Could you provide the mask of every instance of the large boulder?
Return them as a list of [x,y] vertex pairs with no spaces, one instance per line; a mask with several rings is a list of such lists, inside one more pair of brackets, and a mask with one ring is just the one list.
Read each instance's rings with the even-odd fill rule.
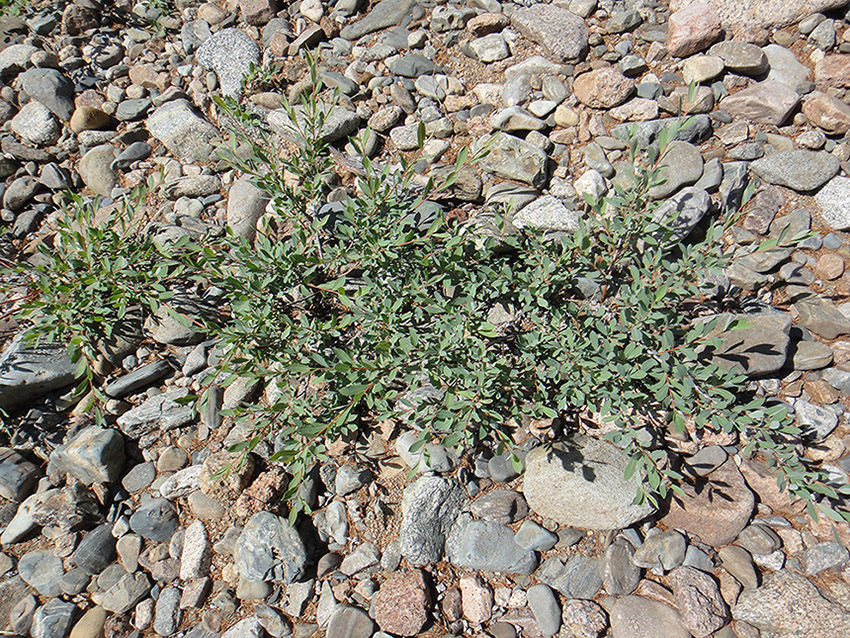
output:
[[637,476],[627,481],[624,477],[629,458],[620,449],[609,443],[584,436],[577,436],[567,441],[533,449],[527,455],[524,482],[524,493],[530,508],[544,518],[551,518],[561,524],[582,529],[608,530],[625,528],[653,513],[654,509],[650,504],[634,505],[637,489]]

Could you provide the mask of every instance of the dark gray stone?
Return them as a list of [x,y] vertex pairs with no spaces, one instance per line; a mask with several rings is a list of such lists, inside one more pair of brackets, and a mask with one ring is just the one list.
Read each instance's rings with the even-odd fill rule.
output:
[[87,574],[96,575],[103,571],[116,557],[115,547],[116,539],[112,534],[112,525],[104,524],[88,532],[83,538],[74,554],[74,560],[77,566]]
[[120,431],[95,426],[91,426],[81,431],[72,439],[52,452],[49,460],[53,467],[72,476],[87,485],[95,483],[111,483],[118,480],[124,467],[125,458],[124,441]]
[[163,542],[169,540],[176,530],[179,524],[177,511],[173,504],[164,498],[154,498],[145,503],[131,516],[129,521],[131,529],[143,537],[156,542]]
[[75,366],[72,362],[64,346],[53,344],[43,344],[37,347],[27,346],[22,337],[16,337],[0,357],[0,409],[11,410],[22,406],[54,390],[60,389],[73,383]]
[[34,68],[28,70],[19,76],[20,85],[24,92],[33,99],[41,103],[62,120],[69,121],[75,109],[74,103],[75,91],[73,82],[56,70],[47,68]]

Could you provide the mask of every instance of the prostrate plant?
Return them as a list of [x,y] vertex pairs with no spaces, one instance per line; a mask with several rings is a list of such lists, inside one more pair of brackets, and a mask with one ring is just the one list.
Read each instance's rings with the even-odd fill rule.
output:
[[[200,262],[204,279],[228,292],[231,321],[211,327],[223,340],[226,355],[213,382],[226,385],[241,377],[266,386],[264,399],[233,413],[250,422],[254,436],[232,450],[246,454],[268,438],[275,447],[270,460],[284,462],[293,477],[286,497],[295,497],[301,480],[335,437],[354,434],[385,419],[399,419],[420,433],[414,452],[432,439],[458,449],[490,440],[501,449],[511,446],[510,426],[532,419],[557,419],[568,431],[583,431],[612,440],[631,457],[628,473],[641,477],[638,499],[656,504],[685,479],[673,448],[675,435],[699,442],[703,431],[737,433],[744,445],[743,454],[763,453],[776,467],[781,485],[835,519],[848,514],[831,508],[841,494],[825,480],[826,475],[797,454],[799,430],[792,425],[784,405],[768,403],[745,392],[745,378],[713,361],[708,352],[719,344],[718,331],[738,328],[707,317],[708,276],[721,273],[730,260],[719,239],[735,220],[731,215],[706,227],[702,238],[683,244],[674,214],[661,218],[648,190],[663,180],[661,158],[683,122],[677,121],[645,158],[632,143],[635,183],[591,204],[573,231],[550,237],[530,228],[518,230],[498,214],[490,224],[456,224],[428,201],[435,191],[433,181],[416,197],[412,192],[414,174],[410,164],[379,169],[361,152],[362,172],[349,199],[325,203],[331,159],[321,137],[326,118],[336,105],[320,103],[321,87],[313,68],[313,88],[298,106],[283,106],[301,140],[298,150],[283,156],[259,120],[232,101],[218,103],[241,128],[234,136],[232,161],[270,195],[273,205],[254,242],[229,235],[222,247],[207,247]],[[460,151],[448,188],[457,172],[483,155]],[[237,141],[251,149],[250,157],[238,152]]]
[[18,318],[27,322],[26,337],[33,342],[67,343],[72,359],[77,364],[78,396],[92,391],[95,398],[105,399],[94,380],[103,357],[103,344],[116,336],[124,321],[141,325],[143,318],[156,314],[161,303],[174,295],[168,287],[179,281],[182,267],[171,258],[170,249],[155,242],[152,234],[144,231],[145,216],[142,202],[147,191],[146,184],[107,208],[101,207],[99,200],[71,194],[64,213],[57,220],[52,242],[40,242],[36,255],[4,273],[16,285],[23,285],[27,291],[17,309]]

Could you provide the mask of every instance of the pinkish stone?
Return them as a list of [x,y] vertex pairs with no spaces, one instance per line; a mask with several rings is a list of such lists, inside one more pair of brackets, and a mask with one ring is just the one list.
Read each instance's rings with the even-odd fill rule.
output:
[[668,21],[668,33],[667,48],[670,54],[676,57],[686,57],[707,48],[722,35],[722,31],[720,19],[712,7],[708,3],[699,2],[685,7],[671,14]]
[[375,620],[382,631],[401,636],[413,636],[419,633],[426,623],[430,613],[432,602],[430,591],[425,580],[424,574],[419,568],[410,571],[393,574],[383,583],[374,600],[373,607]]

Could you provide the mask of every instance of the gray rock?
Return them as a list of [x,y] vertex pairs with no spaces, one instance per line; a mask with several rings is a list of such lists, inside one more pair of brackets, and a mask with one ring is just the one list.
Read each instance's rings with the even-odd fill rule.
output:
[[186,396],[188,392],[182,388],[176,388],[149,398],[118,418],[117,423],[122,432],[131,439],[135,439],[144,434],[158,428],[165,430],[173,429],[189,423],[194,418],[193,407],[189,405],[181,405],[175,401]]
[[457,454],[452,450],[435,443],[427,444],[415,452],[409,450],[418,441],[418,435],[412,431],[406,431],[397,438],[395,448],[401,459],[409,468],[417,468],[418,473],[430,472],[445,473],[453,471],[457,467],[458,461]]
[[417,53],[408,53],[395,59],[388,61],[387,65],[391,72],[395,75],[408,78],[417,78],[423,75],[430,75],[439,73],[443,73],[443,69],[432,61],[421,54]]
[[813,294],[805,294],[795,299],[794,308],[798,313],[802,324],[811,331],[827,339],[834,339],[842,335],[850,334],[850,320],[841,313],[832,303],[829,299]]
[[74,84],[57,70],[48,68],[32,68],[21,74],[18,79],[22,90],[33,99],[44,105],[54,114],[64,121],[69,121],[75,109],[74,102],[75,93]]
[[143,537],[156,542],[163,542],[169,540],[176,530],[179,524],[177,509],[165,498],[153,498],[142,505],[130,518],[129,523],[132,530]]
[[515,535],[514,539],[515,543],[524,549],[536,551],[547,551],[555,547],[558,541],[558,537],[533,521],[524,521]]
[[654,508],[647,504],[639,506],[633,504],[636,491],[635,477],[626,482],[624,475],[628,459],[621,450],[606,442],[578,435],[570,441],[533,449],[526,457],[526,470],[524,480],[524,493],[530,508],[542,516],[572,527],[602,530],[625,528],[652,513]]
[[228,192],[227,211],[227,223],[235,235],[243,237],[253,242],[256,233],[257,223],[264,213],[270,199],[268,194],[256,186],[248,176],[242,176],[233,183]]
[[24,105],[10,123],[11,130],[24,140],[38,146],[49,146],[57,142],[61,135],[61,127],[49,109],[38,101],[32,100]]
[[488,571],[527,574],[533,572],[537,565],[537,559],[534,552],[522,548],[514,542],[514,532],[506,526],[486,521],[475,521],[467,514],[462,514],[456,521],[446,542],[446,553],[451,563],[459,567]]
[[[660,132],[677,120],[673,118],[664,118],[650,121],[618,124],[611,129],[612,135],[627,143],[631,140],[632,129],[639,149],[645,149],[656,141]],[[671,141],[679,141],[697,144],[708,138],[712,133],[711,120],[706,114],[693,115],[688,125],[680,128]]]
[[599,559],[581,555],[575,555],[565,563],[557,556],[547,559],[535,574],[535,578],[557,590],[567,598],[589,599],[594,597],[602,586],[602,579],[599,570]]
[[35,611],[30,632],[31,638],[65,638],[69,635],[72,619],[77,609],[75,605],[54,598]]
[[738,536],[737,543],[753,554],[764,555],[770,554],[780,548],[782,544],[781,538],[771,528],[764,524],[754,523],[744,528]]
[[508,490],[494,490],[477,498],[471,505],[471,512],[478,518],[501,524],[509,524],[524,519],[528,512],[528,507],[522,495],[516,492]]
[[112,534],[112,525],[104,524],[93,529],[85,535],[74,553],[74,562],[85,574],[94,575],[101,573],[116,557],[116,539]]
[[12,341],[0,357],[0,409],[11,410],[26,404],[50,392],[67,386],[74,381],[74,366],[64,346],[53,344],[42,344],[37,347],[28,346],[20,335]]
[[5,207],[13,211],[21,210],[30,201],[40,189],[38,181],[31,177],[25,176],[16,179],[9,184],[3,197],[3,203]]
[[473,40],[468,44],[478,60],[486,64],[502,60],[510,57],[510,52],[506,43],[503,35],[499,33],[492,33],[485,36]]
[[823,598],[815,585],[799,574],[788,569],[767,574],[761,587],[744,589],[732,611],[733,617],[772,635],[790,638],[822,638],[826,636],[841,636],[850,634],[850,615],[842,607]]
[[326,638],[372,638],[374,626],[373,622],[367,613],[361,609],[347,605],[338,605],[330,617],[325,634]]
[[815,575],[830,569],[836,569],[846,564],[850,556],[850,552],[843,546],[835,542],[821,542],[809,548],[803,553],[802,560],[804,569],[807,575]]
[[121,122],[131,121],[135,121],[140,119],[146,115],[152,105],[151,99],[143,98],[136,99],[124,100],[119,103],[114,115],[115,119]]
[[181,596],[181,591],[175,587],[167,587],[161,591],[156,602],[153,626],[156,633],[161,636],[170,636],[176,632],[182,618],[182,612],[179,605]]
[[507,108],[496,111],[490,118],[490,123],[495,129],[509,132],[532,131],[538,131],[547,127],[545,122],[520,106],[512,106]]
[[201,198],[212,194],[216,194],[221,188],[221,179],[216,175],[207,175],[202,174],[181,177],[167,183],[162,186],[162,192],[165,197],[172,200],[176,200],[182,197],[193,198]]
[[214,148],[213,144],[219,137],[217,129],[211,124],[197,115],[188,101],[183,98],[165,103],[150,115],[146,121],[146,125],[151,134],[164,145],[171,152],[179,158],[191,161],[204,161],[212,157]]
[[381,559],[381,554],[379,549],[372,543],[366,542],[358,546],[356,550],[347,555],[342,561],[339,568],[341,572],[349,576],[353,576],[360,573],[374,571],[380,565]]
[[262,511],[253,515],[246,523],[237,541],[234,556],[235,565],[240,575],[246,580],[259,581],[268,580],[287,583],[295,582],[303,576],[307,558],[305,546],[296,530],[289,525],[285,519],[268,512]]
[[562,201],[550,195],[545,195],[528,204],[514,214],[509,221],[517,228],[532,227],[542,231],[577,231],[579,226],[579,215],[565,206]]
[[[347,137],[356,132],[360,123],[360,117],[355,113],[339,106],[333,108],[328,104],[323,105],[325,121],[319,133],[322,141],[329,144]],[[303,108],[299,105],[294,108],[298,126],[293,123],[291,116],[285,109],[278,109],[270,112],[267,117],[269,126],[286,141],[303,146],[305,142],[300,131],[306,130],[306,116]]]
[[11,612],[10,616],[9,625],[12,631],[16,634],[24,636],[29,635],[30,630],[34,614],[39,603],[33,595],[29,594],[17,602]]
[[561,609],[557,599],[550,588],[544,584],[538,584],[529,588],[527,591],[528,604],[540,629],[544,636],[553,636],[559,632],[561,625]]
[[179,470],[167,478],[160,486],[160,493],[162,497],[170,500],[174,500],[186,496],[200,488],[200,480],[203,470],[203,466],[199,464]]
[[796,92],[801,95],[811,92],[814,88],[814,83],[808,79],[809,69],[798,60],[794,52],[777,44],[770,44],[762,49],[767,57],[770,68],[767,79],[771,81],[778,81],[788,86]]
[[687,542],[682,534],[674,530],[668,530],[647,537],[643,544],[635,551],[632,560],[635,565],[656,571],[669,571],[683,564],[686,554]]
[[[787,359],[790,340],[791,317],[786,313],[771,312],[758,314],[736,315],[723,314],[715,316],[717,321],[713,334],[720,337],[722,343],[711,351],[714,360],[724,367],[735,370],[750,377],[756,377],[775,372],[783,367]],[[746,321],[746,327],[730,331],[723,331],[724,327],[734,321]]]
[[624,596],[615,602],[610,611],[611,630],[613,638],[690,638],[691,634],[682,625],[681,618],[675,609],[663,603],[638,596]]
[[542,4],[536,4],[531,6],[519,8],[511,14],[511,24],[524,36],[533,42],[540,45],[551,57],[560,62],[574,62],[582,60],[587,54],[589,33],[584,20],[561,6]]
[[203,67],[215,71],[218,78],[222,94],[228,96],[237,96],[241,94],[243,76],[248,73],[251,65],[260,65],[260,48],[252,39],[237,29],[233,28],[226,28],[215,33],[200,46],[195,56],[197,63]]
[[814,441],[821,441],[827,437],[838,425],[838,415],[828,406],[822,406],[800,399],[794,405],[796,420],[802,431],[803,436]]
[[258,619],[254,617],[250,617],[237,622],[226,631],[221,634],[221,638],[264,638],[265,634],[263,627]]
[[118,431],[97,426],[92,426],[82,430],[67,443],[57,448],[51,453],[50,462],[53,467],[72,476],[87,485],[95,483],[111,483],[118,480],[124,467],[125,457],[123,436]]
[[825,344],[815,341],[800,341],[794,345],[793,356],[793,369],[799,371],[817,370],[829,366],[833,361],[833,353],[831,348]]
[[525,141],[506,134],[500,134],[490,146],[490,152],[481,162],[482,169],[502,178],[520,181],[539,189],[544,187],[548,181],[547,167],[548,157],[543,150]]
[[77,169],[85,185],[98,195],[108,197],[117,185],[117,175],[111,167],[117,153],[117,149],[110,145],[102,145],[91,149],[85,153],[78,163]]
[[143,160],[148,158],[152,152],[152,147],[144,141],[138,141],[132,143],[120,152],[110,166],[114,170],[118,170],[126,168],[135,162]]
[[134,608],[137,603],[147,596],[151,589],[151,584],[147,575],[142,572],[127,573],[120,577],[118,581],[99,597],[98,603],[106,610],[118,614],[123,614]]
[[757,76],[767,72],[770,67],[766,53],[758,47],[750,43],[742,42],[727,41],[714,44],[709,50],[709,54],[721,58],[726,68],[743,75]]
[[21,578],[39,592],[43,597],[56,597],[62,593],[59,584],[64,572],[62,561],[50,551],[42,550],[33,550],[21,556],[18,565],[18,571]]
[[156,476],[156,466],[151,462],[139,464],[135,466],[122,478],[121,483],[125,490],[132,494],[141,491],[150,485],[154,480]]
[[463,488],[455,479],[446,479],[434,476],[424,476],[405,489],[402,500],[402,520],[400,534],[401,553],[413,565],[422,565],[437,562],[442,558],[444,546],[454,523],[467,501]]
[[335,478],[334,489],[337,495],[343,497],[356,491],[368,483],[371,478],[371,472],[367,469],[357,467],[353,465],[343,465],[338,470]]
[[30,59],[33,53],[37,52],[40,49],[28,44],[13,44],[4,47],[0,54],[0,75],[7,77],[12,74],[16,74],[22,70],[32,66]]
[[16,502],[20,502],[32,493],[35,488],[36,482],[41,474],[39,467],[27,460],[12,448],[0,448],[0,497]]
[[694,636],[706,637],[728,624],[730,619],[728,607],[722,597],[717,583],[712,576],[690,567],[678,567],[671,574],[669,579],[672,585],[673,593],[683,624]]
[[775,153],[757,160],[750,165],[753,172],[768,183],[781,185],[802,192],[812,191],[820,187],[836,175],[840,168],[838,158],[831,154],[824,152],[801,150]]
[[400,23],[409,13],[416,0],[381,0],[364,18],[352,24],[345,26],[340,32],[341,37],[352,41],[357,40],[365,35]]
[[703,174],[703,161],[699,148],[687,142],[674,141],[668,146],[665,154],[659,166],[662,170],[659,176],[667,180],[663,183],[652,187],[648,191],[649,196],[655,199],[662,199],[674,193],[682,187],[695,183]]
[[112,398],[122,398],[150,386],[163,379],[175,370],[167,360],[160,360],[143,365],[111,382],[104,387],[104,392]]
[[600,562],[600,572],[605,589],[608,594],[614,596],[628,595],[634,591],[641,579],[641,570],[633,561],[634,549],[625,541],[617,538],[605,551]]
[[679,241],[687,237],[712,207],[712,200],[708,192],[696,187],[686,187],[664,201],[657,209],[654,217],[658,222],[666,221],[666,227],[672,231],[671,240]]

